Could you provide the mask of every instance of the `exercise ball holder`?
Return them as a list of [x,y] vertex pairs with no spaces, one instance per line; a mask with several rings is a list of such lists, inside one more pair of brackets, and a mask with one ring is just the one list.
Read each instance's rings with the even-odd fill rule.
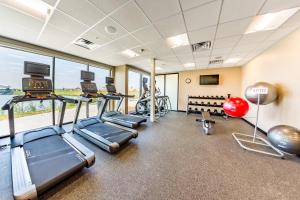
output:
[[[268,94],[268,88],[264,87],[265,88],[259,87],[257,88],[253,88],[253,93],[254,91],[257,95],[257,104],[255,128],[254,129],[253,135],[246,134],[240,133],[232,133],[232,135],[239,145],[244,149],[250,151],[277,157],[282,158],[284,157],[284,153],[278,149],[276,148],[267,140],[258,135],[257,128],[258,130],[258,124],[260,105],[260,95],[264,94]],[[268,148],[272,151],[268,151],[262,150],[258,148],[260,146],[261,149],[261,146]],[[246,145],[248,144],[253,145],[251,147]],[[257,146],[256,147],[252,147]]]

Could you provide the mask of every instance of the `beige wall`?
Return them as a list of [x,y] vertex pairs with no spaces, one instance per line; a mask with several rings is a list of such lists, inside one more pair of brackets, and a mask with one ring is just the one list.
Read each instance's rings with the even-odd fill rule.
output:
[[[115,85],[117,92],[124,94],[128,94],[128,67],[127,65],[124,65],[116,67],[114,71]],[[125,105],[128,105],[128,100],[129,99],[125,98],[122,104],[121,109],[122,112],[127,113],[128,111],[128,107]]]
[[[244,91],[247,86],[259,81],[265,81],[276,85],[279,89],[280,97],[278,101],[269,105],[261,106],[260,118],[259,123],[259,127],[265,131],[274,126],[280,124],[285,124],[294,126],[300,129],[300,29],[299,29],[257,57],[242,68],[242,91]],[[249,113],[245,118],[254,123],[255,109],[252,104]]]
[[[241,67],[234,67],[230,68],[210,69],[198,70],[179,72],[179,89],[178,110],[186,110],[187,98],[188,95],[219,95],[227,96],[228,93],[232,94],[232,96],[240,96],[241,92]],[[199,85],[200,75],[207,75],[210,74],[220,74],[220,85]],[[189,84],[185,83],[185,78],[191,78],[191,83]]]

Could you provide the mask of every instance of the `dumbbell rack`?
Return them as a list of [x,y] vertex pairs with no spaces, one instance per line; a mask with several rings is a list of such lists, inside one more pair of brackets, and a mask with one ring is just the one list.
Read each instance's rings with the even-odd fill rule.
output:
[[[204,111],[209,111],[211,115],[227,117],[223,109],[223,104],[226,98],[223,96],[188,96],[187,101],[187,106],[186,113],[187,115],[191,113],[200,114]],[[227,98],[230,98],[230,94],[227,94]],[[193,109],[194,107],[194,111]]]

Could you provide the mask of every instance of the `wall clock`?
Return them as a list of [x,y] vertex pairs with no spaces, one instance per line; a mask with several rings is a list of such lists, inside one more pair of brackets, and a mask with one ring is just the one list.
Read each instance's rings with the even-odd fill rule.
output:
[[191,83],[191,79],[190,78],[186,78],[185,81],[187,84]]

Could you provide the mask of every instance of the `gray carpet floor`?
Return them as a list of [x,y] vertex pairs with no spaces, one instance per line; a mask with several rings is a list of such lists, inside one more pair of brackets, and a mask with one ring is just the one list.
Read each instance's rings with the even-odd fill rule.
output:
[[252,133],[253,129],[250,125],[239,119],[230,119],[216,118],[215,133],[209,136],[204,135],[200,125],[195,122],[196,116],[172,112],[155,123],[141,127],[139,136],[136,140],[132,140],[126,147],[116,154],[111,155],[92,144],[77,136],[80,140],[96,153],[96,162],[94,166],[84,170],[68,179],[41,196],[41,199],[66,200],[83,199],[112,200],[151,200],[182,199],[192,200],[229,199],[253,199],[257,200],[268,199],[300,199],[300,159],[295,157],[280,159],[253,153],[241,149],[231,136],[232,131]]

